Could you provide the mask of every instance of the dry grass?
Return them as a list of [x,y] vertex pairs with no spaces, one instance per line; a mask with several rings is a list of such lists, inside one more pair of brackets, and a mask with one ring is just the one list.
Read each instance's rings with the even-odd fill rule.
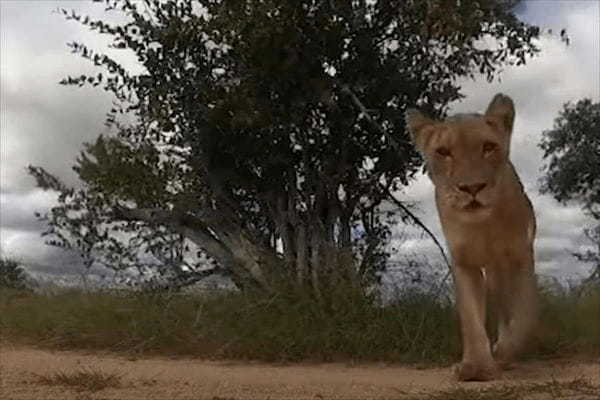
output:
[[30,295],[17,301],[4,301],[0,293],[0,326],[7,341],[17,344],[34,345],[58,349],[108,350],[128,353],[132,356],[152,355],[187,356],[230,359],[250,359],[268,361],[345,361],[448,362],[459,354],[458,330],[451,305],[440,305],[432,296],[407,295],[390,305],[382,308],[374,300],[352,291],[336,294],[326,307],[305,294],[290,292],[268,297],[236,293],[230,293],[211,298],[188,296],[163,297],[159,296],[115,296],[109,293],[84,293],[73,291],[52,296]]
[[90,368],[83,368],[78,371],[72,372],[67,372],[61,371],[53,373],[49,375],[35,375],[40,384],[51,386],[59,386],[68,387],[78,391],[84,391],[95,392],[110,388],[116,388],[121,386],[121,381],[122,375],[114,373],[110,373]]
[[408,400],[520,400],[527,399],[578,400],[597,400],[600,395],[600,388],[583,379],[578,379],[565,382],[553,381],[545,383],[540,383],[517,385],[509,385],[495,386],[473,389],[462,386],[450,391],[445,391],[414,398]]
[[[268,297],[238,293],[223,294],[216,297],[144,295],[126,296],[107,293],[85,293],[73,291],[55,295],[21,294],[17,298],[13,292],[0,291],[0,328],[3,340],[17,344],[32,345],[61,349],[107,350],[126,353],[133,357],[159,355],[270,361],[373,361],[448,364],[460,356],[460,341],[455,312],[451,304],[442,304],[433,297],[417,293],[406,293],[390,304],[380,308],[375,300],[355,291],[339,288],[325,307],[303,293],[287,292]],[[579,355],[594,357],[600,355],[600,287],[582,297],[568,293],[544,295],[540,328],[528,357],[541,358],[565,355]]]

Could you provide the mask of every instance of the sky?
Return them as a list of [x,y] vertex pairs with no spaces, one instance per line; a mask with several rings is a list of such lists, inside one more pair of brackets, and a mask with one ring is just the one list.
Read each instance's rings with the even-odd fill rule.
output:
[[[25,168],[29,164],[41,166],[60,177],[69,185],[77,185],[77,179],[71,168],[84,142],[89,142],[105,131],[103,123],[112,98],[98,90],[60,86],[58,82],[67,75],[75,76],[96,71],[87,61],[70,54],[66,44],[75,40],[106,51],[107,40],[90,32],[75,22],[67,21],[54,10],[62,7],[97,16],[102,15],[101,8],[86,1],[52,1],[0,0],[0,61],[1,71],[0,94],[1,109],[0,142],[0,247],[3,255],[14,257],[46,274],[77,273],[82,270],[78,259],[46,244],[40,234],[44,227],[33,217],[33,211],[45,211],[55,203],[56,195],[36,188]],[[500,80],[489,84],[483,78],[462,81],[464,100],[452,104],[451,112],[483,112],[495,93],[502,92],[512,97],[516,106],[516,117],[511,157],[533,202],[538,222],[538,236],[536,242],[536,266],[538,273],[569,279],[584,276],[589,267],[575,261],[570,252],[584,249],[588,245],[581,230],[593,222],[581,212],[578,204],[559,205],[549,196],[539,194],[540,170],[543,164],[538,144],[543,131],[551,129],[555,118],[564,103],[588,97],[600,102],[600,0],[531,0],[519,7],[519,16],[526,21],[554,31],[554,35],[544,35],[540,40],[541,54],[528,62],[526,66],[505,68]],[[425,176],[420,177],[397,197],[419,203],[417,213],[442,242],[443,238],[435,210],[432,185]],[[401,243],[400,253],[437,254],[432,241],[417,236]],[[556,33],[565,27],[572,41],[568,47],[558,39]],[[134,60],[118,55],[125,64],[132,64]],[[395,230],[395,239],[401,238],[402,228]]]

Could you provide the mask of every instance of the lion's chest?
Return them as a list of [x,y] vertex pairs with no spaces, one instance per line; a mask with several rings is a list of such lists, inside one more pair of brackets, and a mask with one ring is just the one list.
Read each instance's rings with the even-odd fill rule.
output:
[[505,218],[491,212],[487,215],[483,213],[472,218],[460,214],[441,218],[442,228],[453,259],[479,265],[488,261],[509,257],[515,253],[523,253],[531,244],[529,228],[530,224],[527,219]]

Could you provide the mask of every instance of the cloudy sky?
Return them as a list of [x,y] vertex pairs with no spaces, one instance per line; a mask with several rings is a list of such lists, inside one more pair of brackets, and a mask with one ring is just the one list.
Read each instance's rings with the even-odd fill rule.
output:
[[[70,184],[77,184],[71,168],[83,142],[90,141],[104,131],[104,114],[110,107],[111,98],[99,91],[60,86],[57,82],[68,74],[76,76],[93,70],[89,63],[69,53],[66,43],[76,40],[101,50],[106,48],[106,41],[75,23],[67,21],[54,11],[57,7],[73,8],[86,14],[101,15],[100,8],[85,1],[48,1],[0,0],[1,59],[0,240],[2,254],[18,258],[27,263],[46,265],[46,272],[76,270],[78,265],[59,251],[45,245],[39,234],[43,228],[33,217],[33,210],[43,211],[53,204],[56,195],[40,191],[24,170],[28,164],[43,166]],[[463,89],[466,99],[453,105],[454,112],[483,111],[494,94],[500,92],[510,95],[516,104],[517,116],[513,138],[513,161],[520,173],[536,209],[539,231],[536,247],[538,272],[572,278],[585,273],[588,266],[578,264],[570,255],[569,251],[580,250],[586,245],[581,229],[592,222],[579,211],[578,205],[561,205],[538,193],[541,163],[541,151],[537,147],[542,132],[552,127],[554,119],[564,103],[587,97],[600,101],[600,0],[531,0],[519,8],[519,15],[526,21],[557,32],[566,27],[572,43],[567,47],[554,36],[547,35],[539,41],[543,52],[524,67],[507,68],[501,76],[501,81],[490,84],[483,79],[463,82]],[[431,185],[425,177],[421,177],[402,194],[402,198],[421,202],[418,213],[441,240],[442,236],[434,207]],[[416,238],[403,244],[404,249],[422,254],[435,252],[433,245],[426,240]]]

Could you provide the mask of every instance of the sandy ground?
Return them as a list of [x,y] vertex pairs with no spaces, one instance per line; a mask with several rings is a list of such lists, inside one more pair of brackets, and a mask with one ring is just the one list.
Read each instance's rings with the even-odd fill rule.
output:
[[[157,358],[133,360],[109,354],[51,351],[3,345],[0,349],[1,399],[220,399],[379,399],[428,398],[431,394],[463,388],[480,390],[497,385],[526,385],[534,383],[568,382],[582,378],[596,387],[591,395],[572,398],[600,399],[600,362],[540,361],[519,364],[516,369],[506,372],[502,380],[492,383],[455,383],[449,368],[417,369],[403,366],[326,364],[298,365],[276,365],[270,364]],[[40,383],[40,376],[52,376],[59,371],[68,374],[83,370],[114,374],[121,376],[118,386],[95,391],[84,390],[80,388]],[[564,398],[537,393],[535,399]]]

